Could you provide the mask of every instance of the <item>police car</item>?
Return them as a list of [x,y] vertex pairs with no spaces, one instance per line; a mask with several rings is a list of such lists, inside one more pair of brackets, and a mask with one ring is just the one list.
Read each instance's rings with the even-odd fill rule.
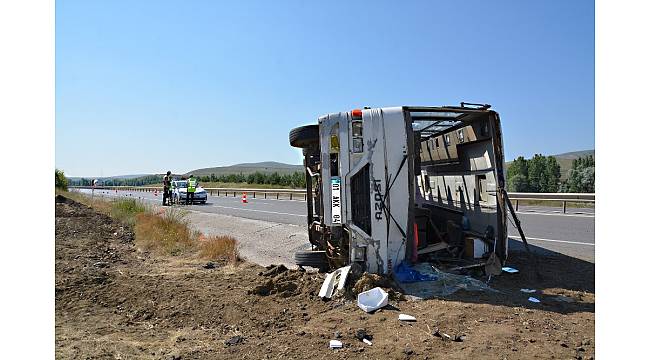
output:
[[[175,204],[186,203],[187,199],[187,180],[172,180],[172,202]],[[197,186],[194,194],[194,198],[193,203],[198,203],[205,204],[207,201],[207,192],[200,186],[201,185]]]

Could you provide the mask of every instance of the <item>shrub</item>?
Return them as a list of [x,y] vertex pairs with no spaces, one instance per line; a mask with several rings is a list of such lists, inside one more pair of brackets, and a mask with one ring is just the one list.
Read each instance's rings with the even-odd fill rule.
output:
[[110,215],[118,220],[126,223],[134,226],[136,219],[136,215],[143,213],[147,211],[147,207],[140,202],[134,199],[121,199],[111,202]]
[[135,224],[136,243],[140,248],[170,255],[179,255],[195,248],[198,232],[191,230],[189,224],[184,218],[184,213],[177,209],[169,208],[161,216],[148,211],[137,214]]
[[68,181],[66,177],[65,176],[63,171],[58,169],[55,169],[55,187],[62,190],[67,190],[68,185]]
[[237,243],[236,239],[230,236],[224,236],[210,235],[212,236],[204,237],[200,243],[200,257],[209,260],[225,260],[232,264],[236,263],[239,259],[237,248]]

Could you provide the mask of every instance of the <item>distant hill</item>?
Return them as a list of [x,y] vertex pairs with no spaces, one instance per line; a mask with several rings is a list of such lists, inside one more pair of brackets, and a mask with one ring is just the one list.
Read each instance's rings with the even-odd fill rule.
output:
[[232,174],[249,174],[258,171],[262,173],[271,173],[276,172],[280,174],[290,174],[299,171],[304,171],[303,165],[295,165],[269,161],[265,162],[251,163],[245,163],[228,166],[204,168],[192,170],[186,173],[185,175],[192,174],[196,176],[208,176],[213,173],[216,176]]
[[[570,152],[560,154],[552,155],[551,156],[555,157],[560,167],[561,178],[562,180],[566,179],[568,170],[571,169],[572,161],[580,157],[585,157],[589,155],[593,156],[595,159],[595,150],[591,150],[586,150]],[[511,162],[510,161],[505,164],[506,172]]]
[[568,159],[572,159],[570,160],[576,159],[579,157],[584,157],[590,155],[595,157],[595,150],[584,150],[580,151],[570,152],[554,155],[551,155],[557,158],[556,159],[561,158]]

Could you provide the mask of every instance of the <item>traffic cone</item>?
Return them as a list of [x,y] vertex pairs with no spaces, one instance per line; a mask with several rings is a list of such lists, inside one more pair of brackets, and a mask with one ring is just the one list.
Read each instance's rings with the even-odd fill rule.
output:
[[248,203],[247,199],[247,195],[246,192],[243,192],[242,197],[242,203]]

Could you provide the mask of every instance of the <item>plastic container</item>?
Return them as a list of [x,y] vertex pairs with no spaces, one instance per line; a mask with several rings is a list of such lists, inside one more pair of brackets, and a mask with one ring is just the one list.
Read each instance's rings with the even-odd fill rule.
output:
[[357,301],[359,307],[366,312],[372,312],[385,306],[388,304],[388,293],[379,287],[377,287],[368,291],[358,294]]

